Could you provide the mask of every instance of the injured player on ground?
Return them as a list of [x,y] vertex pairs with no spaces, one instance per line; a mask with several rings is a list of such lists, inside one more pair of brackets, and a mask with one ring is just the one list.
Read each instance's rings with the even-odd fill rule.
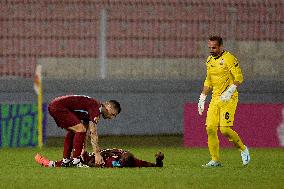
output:
[[[114,148],[112,149],[104,149],[100,151],[100,153],[103,158],[105,163],[102,165],[96,165],[95,162],[95,157],[94,153],[89,153],[86,151],[83,152],[81,156],[82,163],[79,164],[74,167],[85,167],[83,168],[94,167],[110,168],[119,167],[163,167],[163,163],[164,155],[163,153],[159,152],[155,154],[156,161],[157,162],[153,163],[136,158],[131,152],[122,149],[118,149]],[[35,161],[39,164],[45,167],[61,167],[62,163],[62,160],[54,161],[48,159],[39,154],[35,154]]]

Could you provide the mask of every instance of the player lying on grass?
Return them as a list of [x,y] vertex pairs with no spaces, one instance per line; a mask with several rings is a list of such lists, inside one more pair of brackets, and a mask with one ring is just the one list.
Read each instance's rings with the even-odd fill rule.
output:
[[[104,163],[103,165],[96,165],[95,160],[95,154],[93,153],[88,153],[87,151],[83,152],[81,156],[81,160],[82,164],[74,167],[103,167],[107,168],[120,167],[163,167],[163,164],[164,154],[160,152],[159,151],[156,155],[155,153],[156,163],[153,163],[138,159],[133,154],[128,151],[122,149],[118,149],[114,148],[115,149],[105,149],[100,151],[101,156],[103,157]],[[44,157],[39,154],[36,154],[35,159],[36,162],[45,167],[61,167],[62,165],[62,160],[54,161],[52,161]]]

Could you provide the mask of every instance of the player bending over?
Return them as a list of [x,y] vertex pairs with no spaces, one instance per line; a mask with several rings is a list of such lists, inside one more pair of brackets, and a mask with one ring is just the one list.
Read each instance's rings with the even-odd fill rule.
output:
[[[164,154],[160,152],[159,151],[156,155],[155,153],[156,163],[153,163],[138,159],[133,154],[128,151],[114,148],[115,149],[105,149],[100,151],[101,156],[103,157],[104,163],[103,165],[97,165],[95,162],[95,154],[93,153],[88,153],[87,151],[83,152],[81,156],[81,160],[82,164],[79,165],[81,166],[74,166],[77,167],[101,167],[105,168],[124,167],[163,167],[163,164]],[[36,154],[35,159],[36,162],[45,167],[62,167],[62,160],[56,161],[52,161],[44,157],[39,154]]]
[[[70,166],[71,162],[73,164],[72,166],[80,165],[80,156],[82,153],[84,146],[86,149],[86,144],[85,139],[90,137],[93,152],[96,154],[96,164],[104,164],[103,159],[100,155],[99,150],[97,129],[97,125],[99,121],[100,117],[102,117],[105,119],[113,119],[120,113],[121,109],[119,102],[115,100],[110,100],[102,103],[93,98],[83,95],[69,95],[65,96],[58,97],[52,100],[48,107],[49,114],[53,117],[58,127],[67,130],[64,140],[63,157],[62,166]],[[73,152],[73,157],[71,161],[71,155]]]

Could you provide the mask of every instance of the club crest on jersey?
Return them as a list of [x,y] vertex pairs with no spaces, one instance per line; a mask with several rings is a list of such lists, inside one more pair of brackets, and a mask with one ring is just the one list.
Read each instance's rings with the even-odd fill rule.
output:
[[224,60],[222,60],[224,59],[220,60],[220,65],[224,65]]

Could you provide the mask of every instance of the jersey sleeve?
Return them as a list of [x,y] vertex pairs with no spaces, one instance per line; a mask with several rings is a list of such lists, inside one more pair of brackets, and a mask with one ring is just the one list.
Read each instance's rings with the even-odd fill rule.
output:
[[99,107],[100,109],[100,104],[95,101],[91,102],[89,102],[89,106],[88,110],[90,121],[91,121],[96,124],[97,124],[99,120],[100,114]]
[[99,112],[95,109],[91,108],[93,109],[89,109],[89,112],[88,110],[90,117],[90,121],[91,121],[96,124],[98,123],[99,119]]
[[[212,87],[210,75],[208,71],[208,69],[205,70],[207,70],[206,73],[206,77],[204,82],[204,86],[206,86],[210,88]],[[208,63],[210,61],[212,57],[210,56],[209,56],[206,61],[206,67]]]
[[210,88],[212,87],[211,83],[210,76],[207,71],[206,77],[204,82],[204,86],[206,86]]
[[227,66],[230,72],[233,76],[234,77],[234,81],[236,81],[240,83],[242,83],[244,79],[243,78],[242,69],[241,71],[240,65],[238,61],[234,56],[230,56],[228,61],[227,62]]

